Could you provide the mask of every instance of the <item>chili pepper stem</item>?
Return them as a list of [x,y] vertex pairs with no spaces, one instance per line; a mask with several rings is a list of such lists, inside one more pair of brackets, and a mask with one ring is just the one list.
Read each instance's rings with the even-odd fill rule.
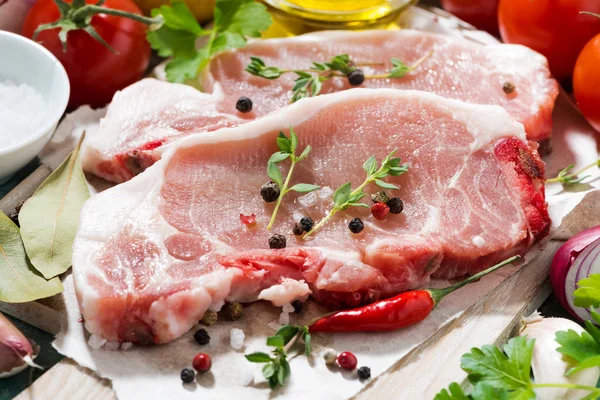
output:
[[267,227],[268,230],[271,230],[274,223],[280,206],[283,198],[286,193],[289,192],[288,188],[295,165],[297,161],[296,157],[294,155],[290,155],[291,165],[289,170],[285,181],[282,188],[280,188],[280,194],[278,198],[274,209],[269,223]]
[[584,167],[578,171],[564,176],[558,176],[554,178],[548,179],[547,178],[546,183],[550,183],[567,182],[572,179],[577,177],[582,173],[594,167],[595,166],[600,166],[600,159],[599,159],[594,162]]
[[520,256],[514,256],[510,258],[505,260],[500,263],[493,266],[487,269],[469,277],[468,278],[449,287],[441,289],[427,289],[436,306],[446,295],[447,295],[462,287],[475,281],[487,275],[492,272],[516,261],[522,258]]

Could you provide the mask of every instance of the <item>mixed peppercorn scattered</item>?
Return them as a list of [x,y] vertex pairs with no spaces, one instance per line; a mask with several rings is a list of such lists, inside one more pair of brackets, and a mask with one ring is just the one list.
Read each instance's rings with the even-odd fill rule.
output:
[[181,371],[180,376],[182,382],[186,383],[190,383],[194,381],[195,377],[195,373],[192,369],[186,368],[185,368]]
[[286,243],[287,241],[285,236],[280,234],[274,234],[274,235],[270,237],[268,241],[269,247],[271,249],[282,249],[286,247]]
[[210,341],[210,337],[207,331],[206,330],[201,328],[197,330],[194,334],[194,339],[198,344],[203,345],[207,345]]
[[192,364],[193,368],[198,372],[203,372],[201,373],[207,372],[211,369],[212,363],[210,356],[204,353],[198,353],[194,358]]
[[361,85],[364,81],[365,77],[363,71],[359,69],[356,69],[352,71],[347,75],[349,83],[354,86],[356,86]]
[[348,370],[353,371],[356,367],[358,362],[356,356],[350,352],[345,351],[339,354],[337,358],[338,365],[342,368]]
[[277,200],[280,194],[280,189],[278,184],[274,182],[271,181],[266,183],[261,187],[260,193],[264,201],[269,203]]
[[357,374],[360,380],[366,380],[370,378],[371,376],[371,371],[369,367],[363,366],[358,369]]
[[507,94],[512,94],[515,90],[515,86],[512,82],[508,81],[503,84],[503,91]]
[[354,218],[349,222],[348,226],[351,232],[356,234],[360,233],[364,229],[364,225],[361,219],[359,218]]
[[243,307],[240,303],[232,302],[231,303],[227,303],[225,307],[225,313],[228,319],[232,321],[235,321],[240,319],[243,315]]
[[301,301],[297,300],[296,300],[291,303],[294,309],[294,313],[300,313],[303,309],[303,304]]
[[253,105],[252,100],[246,97],[241,97],[237,100],[236,104],[236,108],[239,112],[246,113],[250,112],[252,109]]

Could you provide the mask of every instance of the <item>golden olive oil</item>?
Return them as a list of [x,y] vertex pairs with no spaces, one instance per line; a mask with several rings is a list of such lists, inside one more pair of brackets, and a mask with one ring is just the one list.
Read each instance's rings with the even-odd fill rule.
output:
[[415,4],[418,0],[262,0],[268,5],[275,18],[275,24],[269,36],[275,36],[294,35],[317,30],[330,29],[356,29],[379,28],[385,27],[395,20],[400,12],[411,4]]

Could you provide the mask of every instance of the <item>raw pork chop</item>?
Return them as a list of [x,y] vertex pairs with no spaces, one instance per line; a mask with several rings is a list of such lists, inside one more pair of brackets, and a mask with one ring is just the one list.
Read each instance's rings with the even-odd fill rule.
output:
[[238,125],[246,120],[231,113],[220,113],[215,107],[224,99],[219,93],[207,94],[187,85],[169,83],[153,79],[144,79],[117,93],[113,99],[96,133],[87,136],[82,149],[82,165],[85,170],[113,182],[123,182],[138,174],[154,163],[160,157],[154,150],[163,145],[193,133],[215,130],[224,127]]
[[[383,62],[382,66],[364,69],[366,73],[381,73],[390,68],[390,57],[397,57],[410,64],[431,50],[434,54],[423,65],[402,79],[384,79],[366,80],[362,87],[386,87],[423,90],[472,103],[501,105],[518,121],[524,124],[529,138],[548,145],[551,127],[551,114],[557,92],[556,82],[550,78],[545,58],[524,46],[500,44],[483,46],[473,42],[452,37],[409,30],[395,31],[325,32],[284,39],[257,40],[243,49],[223,53],[212,60],[203,81],[204,89],[212,95],[198,93],[188,87],[145,80],[126,89],[115,97],[97,135],[89,138],[83,152],[84,168],[108,180],[119,182],[129,179],[161,157],[156,148],[191,133],[214,130],[219,127],[234,125],[266,114],[290,103],[294,74],[289,74],[273,81],[251,75],[244,70],[252,55],[261,56],[267,64],[288,68],[308,68],[313,61],[325,61],[337,54],[348,53],[358,62]],[[350,88],[344,78],[323,83],[323,94]],[[254,102],[252,112],[245,114],[237,112],[235,104],[240,96],[250,97]],[[508,96],[503,90],[503,83],[511,81],[517,89]]]
[[[207,309],[218,310],[225,301],[251,302],[262,298],[280,306],[309,294],[331,308],[355,306],[426,284],[431,275],[448,278],[471,274],[512,255],[525,252],[534,241],[547,233],[550,223],[544,197],[544,168],[533,142],[526,142],[524,129],[502,107],[473,105],[423,92],[411,91],[355,89],[347,92],[311,98],[244,125],[187,137],[168,149],[160,161],[136,178],[92,197],[84,206],[74,246],[73,269],[81,309],[88,331],[109,340],[159,344],[177,338],[195,324]],[[331,191],[348,180],[355,187],[364,180],[363,161],[374,154],[379,161],[394,148],[410,167],[408,174],[388,179],[402,188],[392,194],[403,198],[406,210],[383,221],[374,220],[367,209],[355,207],[339,213],[307,242],[292,235],[292,225],[304,215],[319,221],[331,207]],[[322,185],[319,191],[303,196],[291,192],[285,196],[272,233],[265,228],[275,203],[265,203],[258,192],[267,179],[266,162],[276,149],[278,131],[288,132],[291,125],[299,136],[300,150],[309,144],[314,148],[310,156],[297,165],[291,183],[307,182]],[[269,250],[267,242],[274,231],[288,236],[286,249]],[[353,235],[346,225],[352,217],[361,217],[366,225],[362,233]],[[257,225],[249,229],[240,221],[240,214],[256,213]],[[368,187],[370,193],[378,190],[376,186]]]

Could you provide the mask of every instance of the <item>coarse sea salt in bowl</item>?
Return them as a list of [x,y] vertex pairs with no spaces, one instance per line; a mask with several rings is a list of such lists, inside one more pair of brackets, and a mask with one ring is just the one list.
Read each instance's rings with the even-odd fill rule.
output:
[[0,31],[0,183],[9,179],[13,174],[33,160],[49,141],[57,125],[67,106],[70,90],[68,77],[62,65],[49,51],[40,45],[22,36],[4,31]]

